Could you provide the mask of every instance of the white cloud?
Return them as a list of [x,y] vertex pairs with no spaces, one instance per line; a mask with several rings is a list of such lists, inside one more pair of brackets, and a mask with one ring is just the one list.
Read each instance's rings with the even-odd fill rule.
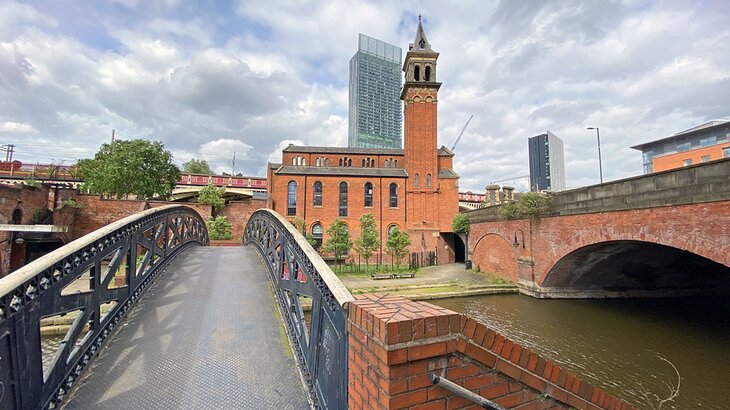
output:
[[199,2],[112,0],[75,9],[72,18],[53,0],[39,0],[35,7],[12,1],[0,2],[0,107],[2,136],[23,135],[13,142],[22,161],[39,162],[49,155],[29,148],[53,141],[75,147],[66,151],[60,147],[54,157],[71,161],[98,148],[115,128],[118,138],[146,138],[162,140],[180,161],[194,157],[208,160],[216,170],[229,172],[232,152],[237,152],[236,169],[246,174],[265,176],[265,161],[280,162],[281,149],[290,143],[323,146],[347,144],[348,62],[355,51],[359,31],[399,45],[405,50],[414,37],[418,12],[424,14],[424,28],[434,49],[440,52],[438,78],[443,84],[439,97],[439,144],[447,144],[459,131],[471,113],[475,116],[456,149],[455,165],[462,189],[481,192],[487,183],[515,178],[527,174],[527,138],[549,130],[565,141],[567,185],[575,186],[598,182],[595,134],[584,127],[600,126],[605,180],[641,173],[641,156],[629,146],[671,135],[706,120],[730,115],[730,4],[697,5],[645,2],[588,2],[561,0],[535,4],[520,2],[476,2],[407,4],[395,2],[273,1],[238,1],[232,6]]
[[0,132],[11,133],[28,133],[36,131],[31,124],[11,121],[6,121],[4,122],[0,122]]

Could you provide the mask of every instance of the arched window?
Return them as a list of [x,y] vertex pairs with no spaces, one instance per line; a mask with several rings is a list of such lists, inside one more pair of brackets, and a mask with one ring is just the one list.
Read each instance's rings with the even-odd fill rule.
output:
[[343,165],[343,160],[341,157],[339,160],[339,166],[342,167]]
[[348,159],[348,167],[351,167],[352,165],[352,159]]
[[346,217],[348,213],[348,187],[347,183],[343,181],[339,185],[339,216]]
[[324,166],[328,167],[329,166],[329,162],[328,158],[325,158],[324,161]]
[[393,163],[393,167],[397,167],[397,160],[394,160]]
[[390,235],[394,230],[398,228],[399,227],[395,224],[392,224],[388,226],[387,230],[387,234]]
[[427,174],[426,185],[427,188],[431,188],[432,183],[431,180],[431,174]]
[[292,160],[292,165],[296,166],[297,164],[297,157],[293,157]]
[[373,205],[373,185],[371,182],[367,182],[364,187],[364,206],[367,207],[372,207]]
[[420,81],[420,68],[417,64],[414,68],[414,80],[416,81]]
[[398,188],[396,183],[391,183],[389,187],[389,206],[393,208],[398,206],[398,194],[397,190]]
[[365,167],[366,165],[366,160],[364,159],[362,159],[362,167]]
[[321,182],[317,180],[314,184],[313,189],[313,206],[317,207],[318,206],[322,206],[322,190],[323,186]]
[[315,166],[320,166],[320,158],[317,158],[315,161]]
[[322,244],[323,234],[323,229],[322,225],[318,222],[312,225],[312,237],[316,243],[312,246],[316,249],[320,248]]
[[292,216],[296,215],[296,197],[297,183],[294,181],[290,181],[288,184],[287,210],[287,215]]
[[430,81],[431,72],[431,68],[430,66],[426,66],[425,69],[425,76],[424,80],[426,81]]
[[301,160],[301,164],[302,166],[306,166],[306,158],[302,157]]
[[418,188],[419,186],[419,177],[420,177],[418,173],[416,173],[414,177],[414,187]]
[[370,166],[371,168],[374,167],[375,163],[375,160],[373,159],[371,159]]

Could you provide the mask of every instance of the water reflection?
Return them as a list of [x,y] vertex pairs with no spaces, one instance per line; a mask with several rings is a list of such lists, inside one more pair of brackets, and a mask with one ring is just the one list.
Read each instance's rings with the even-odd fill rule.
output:
[[663,397],[667,396],[665,381],[676,383],[676,375],[671,367],[657,358],[657,354],[663,355],[677,367],[682,377],[680,394],[674,403],[664,404],[664,409],[728,409],[727,395],[730,382],[730,328],[730,298],[643,299],[623,300],[541,300],[518,295],[499,295],[434,301],[439,305],[471,316],[527,347],[559,363],[597,385],[644,408],[639,383],[651,392]]

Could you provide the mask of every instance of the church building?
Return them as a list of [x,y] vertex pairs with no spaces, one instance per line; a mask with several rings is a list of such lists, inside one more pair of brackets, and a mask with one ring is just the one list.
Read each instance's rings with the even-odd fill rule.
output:
[[455,252],[455,248],[463,246],[451,227],[452,219],[458,212],[458,175],[452,170],[453,152],[446,148],[437,146],[437,96],[441,83],[437,82],[437,61],[439,54],[433,50],[426,37],[419,16],[419,23],[414,43],[410,45],[403,64],[405,81],[401,94],[404,110],[404,136],[403,149],[295,146],[291,145],[283,150],[281,164],[269,164],[268,173],[269,207],[289,219],[299,217],[305,220],[307,229],[320,244],[327,239],[326,230],[336,217],[345,222],[352,239],[359,237],[360,229],[359,218],[366,213],[373,213],[380,234],[382,262],[390,262],[385,253],[388,232],[395,227],[408,233],[412,242],[410,252],[435,253],[439,263],[453,262],[464,257]]

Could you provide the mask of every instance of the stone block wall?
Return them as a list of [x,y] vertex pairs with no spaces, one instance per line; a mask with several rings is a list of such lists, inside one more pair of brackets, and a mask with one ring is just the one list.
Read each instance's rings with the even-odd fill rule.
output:
[[432,384],[429,377],[431,373],[441,376],[506,408],[523,410],[534,409],[634,409],[631,405],[582,380],[573,373],[507,339],[485,325],[458,313],[423,302],[413,302],[398,295],[359,295],[349,308],[348,327],[349,338],[348,353],[348,403],[350,409],[448,409],[479,408],[472,403]]

